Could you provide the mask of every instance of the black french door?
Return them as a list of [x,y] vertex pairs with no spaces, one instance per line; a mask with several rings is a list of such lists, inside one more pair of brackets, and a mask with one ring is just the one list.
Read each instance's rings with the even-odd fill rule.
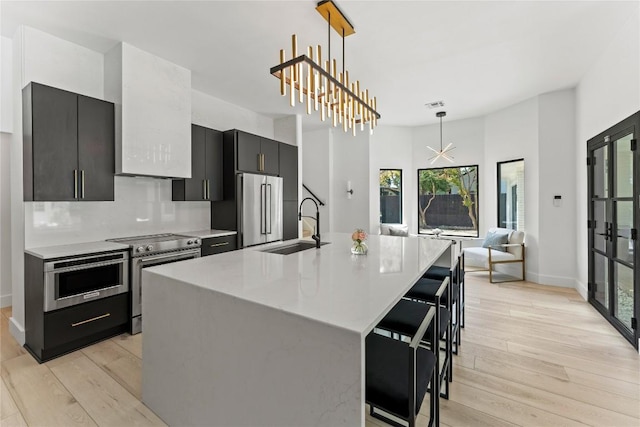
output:
[[619,332],[637,348],[639,338],[637,320],[640,309],[638,294],[640,294],[636,266],[640,265],[637,242],[638,225],[640,221],[639,203],[640,180],[638,176],[640,172],[638,165],[637,135],[640,130],[640,111],[588,141],[588,163],[589,289],[588,300]]

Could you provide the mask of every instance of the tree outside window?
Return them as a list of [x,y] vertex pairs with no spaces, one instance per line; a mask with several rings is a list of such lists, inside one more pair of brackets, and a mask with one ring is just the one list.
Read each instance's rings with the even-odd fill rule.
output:
[[433,229],[440,228],[445,235],[478,237],[478,165],[460,167],[425,169],[418,169],[418,218],[419,222],[418,233],[423,234],[433,234]]
[[394,169],[381,169],[379,177],[380,185],[380,223],[402,223],[402,170]]

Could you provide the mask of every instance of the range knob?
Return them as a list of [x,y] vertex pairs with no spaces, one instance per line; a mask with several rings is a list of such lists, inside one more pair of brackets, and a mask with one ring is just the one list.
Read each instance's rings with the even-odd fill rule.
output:
[[144,247],[140,246],[136,248],[136,252],[142,252],[144,251]]
[[199,245],[200,243],[199,239],[194,239],[193,242],[194,245]]
[[187,246],[188,245],[194,244],[194,240],[188,240],[187,242]]
[[148,245],[147,247],[146,245],[146,251],[150,251],[153,250],[153,246],[152,245]]

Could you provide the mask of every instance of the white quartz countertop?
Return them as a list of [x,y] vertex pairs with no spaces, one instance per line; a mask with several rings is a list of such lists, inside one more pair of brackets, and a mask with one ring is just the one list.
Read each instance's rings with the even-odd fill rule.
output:
[[351,255],[350,250],[352,243],[350,233],[327,233],[322,240],[330,243],[318,249],[313,248],[288,255],[261,252],[264,249],[292,243],[292,241],[267,245],[154,267],[146,268],[143,273],[151,282],[156,274],[170,278],[178,282],[176,286],[191,285],[228,295],[365,335],[371,331],[381,318],[449,247],[451,241],[408,237],[370,235],[366,241],[369,248],[368,255]]
[[209,229],[207,230],[201,230],[182,232],[178,232],[174,234],[189,236],[201,238],[201,239],[214,237],[220,237],[225,236],[236,235],[238,231],[224,230]]
[[25,252],[42,259],[50,259],[63,257],[78,256],[102,252],[121,250],[125,251],[129,249],[128,245],[113,242],[101,241],[97,241],[95,242],[90,242],[43,247],[31,248],[25,249]]

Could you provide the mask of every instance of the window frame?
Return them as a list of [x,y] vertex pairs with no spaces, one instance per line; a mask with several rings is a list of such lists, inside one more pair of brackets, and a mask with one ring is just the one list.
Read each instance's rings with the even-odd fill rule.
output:
[[457,234],[452,234],[448,233],[443,230],[441,236],[479,238],[480,220],[480,175],[479,164],[473,164],[467,165],[442,167],[422,168],[417,168],[416,181],[416,206],[419,210],[416,212],[417,218],[417,234],[427,236],[435,234],[431,232],[421,232],[420,221],[420,175],[421,171],[430,170],[455,169],[472,168],[476,168],[476,201],[475,199],[477,213],[476,218],[476,224],[475,235],[465,235],[461,236]]
[[[496,164],[496,200],[496,226],[500,228],[500,202],[501,180],[501,166],[505,164],[519,162],[523,162],[523,169],[524,165],[525,158],[516,159],[498,162]],[[516,227],[514,230],[518,229],[516,223]],[[519,231],[524,231],[524,228],[521,230]],[[525,220],[526,222],[526,215]]]
[[[400,174],[400,187],[399,214],[400,222],[398,223],[403,223],[403,192],[404,194],[403,185],[403,170],[399,168],[380,168],[378,175],[378,183],[379,183],[381,173],[385,171],[398,171]],[[394,224],[396,223],[388,223],[382,221],[382,211],[381,207],[382,201],[380,194],[380,190],[382,187],[378,184],[379,191],[378,190],[379,202],[378,204],[380,213],[379,218],[379,224]]]

